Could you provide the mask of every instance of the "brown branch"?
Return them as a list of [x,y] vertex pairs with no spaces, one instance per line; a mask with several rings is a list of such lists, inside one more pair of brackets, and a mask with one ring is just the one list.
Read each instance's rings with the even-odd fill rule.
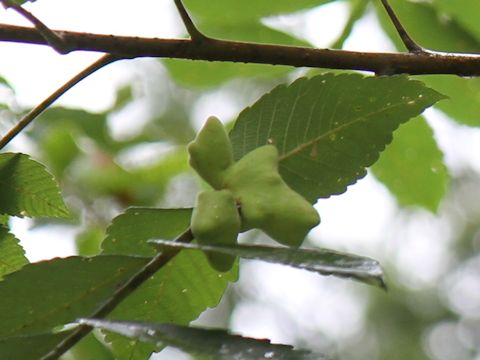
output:
[[[60,34],[71,49],[117,54],[125,58],[150,57],[252,63],[320,68],[362,70],[377,73],[397,74],[402,73],[414,75],[427,74],[453,74],[463,76],[480,76],[480,54],[460,54],[437,52],[405,53],[374,53],[324,49],[317,49],[276,45],[249,43],[211,39],[207,42],[195,43],[191,40],[181,39],[164,39],[131,37],[60,31],[54,30],[55,33]],[[0,41],[48,45],[44,38],[31,28],[8,25],[0,25]]]
[[6,9],[11,8],[26,19],[33,24],[36,29],[45,39],[51,47],[61,54],[65,54],[71,51],[70,50],[67,45],[64,41],[62,37],[51,30],[41,21],[35,16],[21,6],[16,3],[12,0],[0,0],[0,1]]
[[7,134],[0,139],[0,150],[2,149],[37,117],[55,101],[70,89],[81,81],[101,68],[121,58],[110,54],[106,54],[76,75],[49,96],[25,115]]
[[[89,316],[91,318],[104,318],[109,314],[129,295],[145,282],[160,269],[176,256],[182,250],[179,248],[162,252],[157,255],[125,283],[115,291],[112,295],[99,309]],[[77,327],[76,330],[61,342],[50,352],[41,358],[41,360],[51,360],[56,359],[70,349],[93,329],[91,326],[82,324]],[[175,241],[179,242],[190,243],[193,239],[193,235],[189,228],[185,232],[178,236]]]

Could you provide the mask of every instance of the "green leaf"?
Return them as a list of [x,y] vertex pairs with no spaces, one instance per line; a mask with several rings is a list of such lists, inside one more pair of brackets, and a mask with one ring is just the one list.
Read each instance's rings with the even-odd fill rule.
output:
[[25,256],[24,250],[19,243],[19,240],[14,237],[8,230],[9,229],[0,224],[0,280],[7,274],[18,270],[22,267],[28,263],[28,261]]
[[446,167],[443,162],[443,156],[434,139],[432,130],[423,118],[416,118],[400,127],[394,134],[394,140],[381,155],[379,160],[372,168],[373,172],[378,179],[383,182],[396,197],[401,206],[419,205],[433,212],[437,210],[440,202],[445,195],[449,178]]
[[68,354],[72,356],[74,360],[89,360],[87,359],[96,360],[114,360],[113,355],[106,344],[98,339],[93,333],[91,333],[81,339],[74,347],[70,349]]
[[259,20],[265,17],[283,14],[291,13],[312,8],[333,1],[331,0],[299,0],[295,1],[285,0],[277,0],[274,2],[267,0],[258,0],[254,2],[248,2],[233,0],[220,0],[207,2],[194,0],[186,0],[184,3],[188,10],[193,16],[196,23],[202,30],[202,25],[209,24],[233,24],[249,22],[253,20]]
[[93,258],[72,257],[47,261],[26,265],[20,270],[6,276],[0,284],[0,313],[0,339],[10,337],[31,335],[45,333],[56,327],[72,322],[77,318],[90,314],[107,300],[116,288],[123,283],[148,262],[149,258],[145,258],[122,256],[98,256]]
[[453,19],[465,29],[475,36],[478,41],[480,41],[480,25],[478,21],[478,15],[480,12],[480,3],[476,0],[458,0],[454,1],[448,0],[434,0],[434,5],[438,7],[442,13]]
[[[203,253],[189,253],[185,252],[179,254],[129,297],[111,314],[110,319],[131,319],[186,324],[193,320],[208,307],[213,307],[217,305],[228,283],[237,279],[237,265],[228,273],[218,273],[212,269]],[[145,256],[150,256],[156,253],[154,249],[146,240],[153,239],[162,239],[171,240],[187,229],[190,223],[191,209],[166,209],[132,208],[114,219],[111,226],[107,230],[108,235],[102,246],[105,253],[126,254],[133,254]],[[112,347],[117,359],[144,359],[155,349],[150,345],[136,343],[116,335],[109,335],[106,340],[112,343]]]
[[183,147],[168,153],[163,156],[156,162],[152,164],[132,170],[133,180],[134,186],[130,184],[134,197],[137,201],[136,204],[148,203],[152,201],[152,199],[161,199],[173,177],[186,171],[190,170],[187,159],[188,159],[186,149]]
[[[417,2],[401,0],[388,0],[399,18],[402,24],[417,43],[421,46],[436,50],[454,52],[462,52],[475,53],[480,50],[480,42],[467,31],[466,31],[455,22],[440,16],[431,3],[425,2]],[[381,4],[379,0],[375,4],[381,25],[399,50],[405,48],[396,30]]]
[[53,217],[68,218],[70,214],[64,203],[57,185],[52,177],[41,164],[31,159],[26,155],[18,153],[4,153],[0,155],[0,213],[23,217],[23,216],[36,217]]
[[[291,72],[294,68],[287,66],[275,66],[259,64],[247,64],[224,62],[197,61],[172,59],[164,59],[163,62],[169,71],[172,77],[180,84],[185,86],[202,88],[216,86],[234,78],[245,78],[249,77],[268,78],[283,76]],[[217,26],[211,27],[209,33],[218,34],[223,38],[262,43],[270,43],[301,46],[307,46],[307,44],[278,31],[270,29],[255,22],[249,22],[244,24],[239,24],[232,28],[231,26]]]
[[217,253],[245,258],[245,259],[258,260],[285,265],[318,273],[322,275],[331,275],[345,278],[349,278],[369,284],[385,288],[383,276],[383,271],[380,265],[377,261],[372,259],[325,249],[317,249],[313,250],[279,247],[274,247],[254,245],[205,245],[178,243],[170,241],[158,240],[150,241],[161,249],[177,248],[198,250]]
[[100,157],[100,161],[92,161],[85,163],[80,172],[77,167],[79,181],[94,195],[104,196],[108,195],[122,201],[139,205],[152,205],[158,202],[162,197],[172,177],[188,169],[186,149],[180,151],[173,151],[166,154],[159,158],[158,162],[129,170],[125,169],[115,162],[113,158],[109,156]]
[[11,84],[2,76],[0,76],[0,85],[2,85],[8,88],[13,91],[14,90]]
[[431,75],[429,76],[422,76],[422,80],[429,86],[448,96],[448,99],[437,104],[435,106],[460,124],[471,126],[480,126],[480,78],[464,78],[452,75]]
[[196,61],[193,63],[189,60],[176,60],[165,59],[163,62],[169,71],[173,79],[183,86],[199,88],[208,88],[216,86],[234,78],[244,78],[256,76],[265,77],[274,77],[283,76],[293,70],[289,67],[283,66],[274,66],[258,64],[247,64],[225,63],[201,61]]
[[[44,137],[49,137],[52,131],[68,130],[74,137],[86,136],[92,140],[102,149],[109,150],[113,152],[118,150],[119,145],[111,136],[108,128],[107,119],[107,113],[93,113],[80,109],[75,109],[60,107],[52,107],[41,114],[35,122],[29,135],[43,143]],[[69,153],[72,151],[69,144]]]
[[[411,36],[422,46],[437,50],[456,52],[478,53],[480,49],[480,39],[475,37],[456,22],[456,18],[442,16],[441,12],[445,13],[444,5],[455,8],[462,12],[464,8],[457,2],[437,0],[432,3],[397,0],[391,0],[390,2],[401,21]],[[430,75],[419,78],[427,85],[435,89],[448,97],[448,99],[437,104],[435,106],[460,123],[472,126],[479,126],[480,120],[477,115],[480,110],[480,101],[478,95],[480,88],[479,78],[470,79],[449,75]],[[380,20],[383,27],[398,49],[404,49],[404,46],[390,20],[379,2],[375,2]],[[472,1],[469,6],[478,7],[478,3],[474,0],[475,6]],[[474,13],[469,13],[475,18]]]
[[78,254],[82,256],[92,256],[97,255],[101,252],[100,246],[105,237],[105,229],[97,224],[90,224],[90,225],[77,234],[75,238],[75,243]]
[[47,333],[29,336],[12,337],[0,339],[0,359],[10,360],[39,359],[46,354],[65,338],[70,335],[71,332],[63,332],[59,333]]
[[126,212],[113,219],[112,223],[107,230],[107,236],[101,246],[104,254],[115,254],[145,256],[149,256],[153,257],[156,253],[146,240],[157,238],[172,240],[189,227],[192,209],[168,209],[140,208],[134,207],[126,210]]
[[41,151],[44,158],[48,160],[48,166],[55,175],[56,177],[61,178],[67,168],[81,152],[77,144],[75,131],[73,131],[71,124],[59,124],[56,126],[52,126],[52,128],[45,132],[45,134],[38,139]]
[[400,124],[421,113],[425,109],[445,97],[437,92],[424,86],[422,82],[410,80],[405,76],[379,77],[364,77],[358,74],[345,74],[340,75],[326,74],[308,79],[300,78],[288,86],[281,85],[265,95],[252,106],[242,111],[230,135],[236,160],[255,148],[270,143],[276,145],[280,154],[280,173],[290,187],[312,202],[321,197],[327,197],[344,192],[347,186],[354,183],[366,174],[366,167],[370,166],[378,159],[379,154],[392,139],[392,133]]
[[[186,107],[192,106],[181,103],[179,99],[175,100],[169,100],[170,105],[165,112],[162,113],[145,126],[143,131],[145,136],[150,141],[164,141],[184,146],[194,139],[196,133],[191,124]],[[171,97],[175,97],[175,93],[172,91]]]
[[295,350],[292,346],[279,344],[272,344],[269,340],[249,338],[231,334],[224,330],[218,329],[212,329],[146,322],[116,321],[109,321],[97,319],[81,319],[81,323],[117,333],[135,339],[156,344],[158,346],[172,346],[196,356],[204,356],[209,359],[224,360],[234,359],[243,360],[273,359],[284,360],[317,360],[326,359],[322,355],[300,350]]
[[124,108],[127,104],[131,103],[134,97],[134,93],[133,89],[132,84],[125,84],[116,90],[116,98],[114,103],[110,110],[111,111],[118,111]]

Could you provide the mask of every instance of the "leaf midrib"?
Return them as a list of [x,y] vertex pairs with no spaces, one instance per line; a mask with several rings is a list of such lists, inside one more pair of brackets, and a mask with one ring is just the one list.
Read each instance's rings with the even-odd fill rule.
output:
[[370,117],[371,117],[387,110],[393,109],[397,107],[402,106],[406,104],[405,102],[399,102],[382,108],[375,111],[359,117],[336,128],[330,130],[316,137],[305,143],[299,145],[288,152],[284,153],[279,156],[279,161],[282,161],[294,156],[301,152],[307,148],[329,136],[334,135],[342,130],[347,129],[357,123],[361,121],[368,121]]

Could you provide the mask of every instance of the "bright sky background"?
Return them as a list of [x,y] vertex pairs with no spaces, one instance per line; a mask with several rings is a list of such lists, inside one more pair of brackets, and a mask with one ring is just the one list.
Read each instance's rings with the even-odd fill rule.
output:
[[[436,270],[445,258],[445,252],[438,240],[442,235],[442,227],[433,215],[423,214],[417,222],[416,236],[401,242],[392,238],[392,230],[397,212],[394,200],[387,190],[369,175],[343,195],[320,201],[317,206],[323,222],[312,234],[319,245],[376,257],[380,260],[394,253],[400,266],[405,269],[405,278],[413,284],[436,281]],[[276,341],[289,342],[294,335],[279,326],[278,312],[301,311],[305,322],[322,330],[328,329],[336,336],[350,336],[342,332],[344,328],[359,329],[362,325],[362,312],[365,304],[358,295],[361,291],[340,280],[327,279],[303,272],[258,263],[262,270],[251,290],[261,300],[241,305],[234,314],[231,325],[234,330],[254,336],[269,337]],[[110,34],[158,37],[173,37],[182,35],[183,29],[171,0],[40,0],[26,7],[52,28]],[[15,88],[18,102],[23,106],[33,106],[76,73],[101,55],[90,53],[74,53],[63,57],[47,47],[0,43],[0,74],[7,78]],[[68,106],[84,107],[92,111],[100,111],[112,105],[116,88],[136,74],[138,61],[130,61],[115,64],[95,74],[62,97],[58,103]],[[302,33],[317,46],[326,46],[340,30],[346,15],[345,3],[337,2],[305,15],[270,20],[272,24],[293,28]],[[446,118],[430,110],[439,142],[446,151],[446,162],[453,168],[468,165],[480,170],[480,164],[470,157],[470,153],[480,153],[480,136],[478,132],[452,125]],[[73,234],[66,234],[63,229],[41,228],[30,232],[28,220],[16,220],[14,230],[26,248],[31,261],[56,256],[65,256],[73,253],[73,246],[65,238],[72,238]],[[355,35],[348,40],[347,47],[352,50],[392,50],[391,46],[378,29],[373,16],[369,16],[357,26]],[[0,9],[0,23],[29,25],[14,12]],[[202,103],[199,113],[208,114],[218,110],[218,96]],[[429,278],[419,279],[412,275],[425,268],[434,269]],[[254,263],[249,263],[242,272],[242,276],[251,277]],[[11,149],[25,149],[25,145],[18,141]],[[268,304],[281,299],[275,312]],[[181,359],[177,353],[172,358]]]

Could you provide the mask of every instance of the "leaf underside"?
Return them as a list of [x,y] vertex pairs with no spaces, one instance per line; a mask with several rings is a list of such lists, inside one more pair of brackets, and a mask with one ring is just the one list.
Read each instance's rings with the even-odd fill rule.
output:
[[440,93],[426,87],[420,82],[402,75],[387,77],[367,77],[357,74],[325,74],[308,79],[300,78],[288,86],[280,85],[264,96],[253,105],[241,112],[230,134],[236,160],[255,148],[270,143],[276,145],[280,154],[279,171],[289,186],[312,202],[333,195],[343,193],[348,186],[365,176],[367,167],[372,165],[378,158],[380,153],[392,140],[392,133],[400,124],[419,114],[439,100],[444,98]]
[[153,240],[152,243],[156,245],[161,249],[178,248],[189,249],[220,253],[225,255],[238,256],[247,259],[258,260],[285,265],[316,272],[322,275],[332,275],[345,278],[349,278],[369,284],[385,288],[383,276],[383,271],[379,263],[372,259],[325,249],[317,249],[313,250],[289,248],[285,247],[275,247],[252,245],[206,245],[177,243],[169,241]]
[[205,357],[209,359],[226,360],[234,359],[245,360],[271,359],[280,360],[323,360],[324,356],[301,350],[295,350],[292,346],[279,344],[272,344],[269,340],[249,338],[231,334],[224,330],[218,329],[208,329],[167,324],[123,321],[111,321],[92,319],[81,319],[82,323],[120,334],[140,341],[153,343],[159,346],[173,346],[193,355]]

